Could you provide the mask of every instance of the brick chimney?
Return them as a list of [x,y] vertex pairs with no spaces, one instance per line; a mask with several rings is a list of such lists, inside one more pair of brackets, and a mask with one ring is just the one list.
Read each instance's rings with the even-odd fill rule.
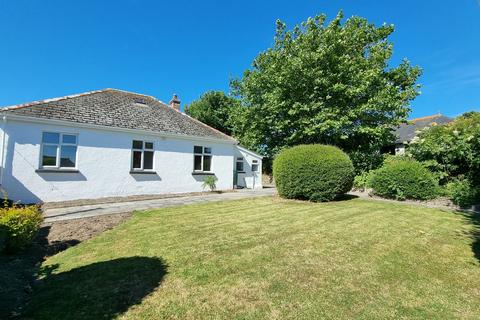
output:
[[180,105],[181,101],[178,98],[177,94],[173,94],[173,96],[169,103],[170,106],[178,111],[180,111]]

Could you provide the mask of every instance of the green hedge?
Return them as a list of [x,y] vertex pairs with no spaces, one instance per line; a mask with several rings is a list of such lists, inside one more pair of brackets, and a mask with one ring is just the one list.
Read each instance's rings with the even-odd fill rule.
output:
[[13,207],[0,209],[0,245],[5,248],[0,248],[10,253],[23,249],[30,244],[40,227],[43,218],[37,207],[33,206],[27,207]]
[[275,159],[273,165],[273,172],[274,178],[279,195],[285,198],[309,200],[314,201],[329,201],[349,191],[352,187],[354,175],[354,168],[348,155],[336,147],[324,145],[301,145],[283,150]]
[[480,203],[480,187],[475,185],[468,179],[461,180],[457,180],[447,183],[445,187],[446,191],[446,195],[450,198],[452,202],[462,207],[468,207]]
[[415,199],[424,200],[436,198],[438,191],[438,183],[433,176],[433,174],[420,163],[416,161],[407,159],[403,160],[399,159],[395,159],[395,161],[386,162],[383,167],[375,171],[371,180],[371,186],[374,193],[381,196],[400,200],[411,199]]

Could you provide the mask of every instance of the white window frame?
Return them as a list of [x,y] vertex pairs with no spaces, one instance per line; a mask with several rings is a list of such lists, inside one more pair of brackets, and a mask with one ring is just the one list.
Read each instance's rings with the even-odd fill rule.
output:
[[[212,165],[213,161],[212,148],[207,146],[194,145],[193,149],[194,147],[193,154],[194,152],[193,161],[193,172],[200,172],[211,173],[212,171]],[[204,164],[204,157],[206,156],[210,156],[211,160],[210,165],[210,169],[209,171],[205,171],[203,170]],[[195,156],[201,156],[201,170],[196,170],[195,167]],[[201,147],[202,148],[202,152],[201,153],[195,152],[195,148],[197,147]],[[205,152],[205,149],[210,149],[210,151],[209,153]]]
[[[155,144],[153,141],[140,139],[132,139],[131,152],[131,171],[140,171],[153,172],[155,167]],[[145,151],[152,152],[153,154],[152,164],[152,168],[150,169],[144,169],[144,153]],[[134,151],[141,152],[141,168],[135,168],[133,167],[134,161]],[[134,148],[133,143],[135,141],[143,142],[142,143],[142,147],[141,149],[137,148]],[[147,148],[144,146],[148,143],[152,143],[152,148]]]
[[[235,169],[236,171],[241,173],[245,172],[245,162],[243,157],[237,157],[236,160]],[[237,170],[237,165],[238,163],[242,163],[242,168],[244,168],[240,171]]]
[[[259,172],[259,164],[258,160],[252,160],[252,172]],[[255,170],[253,169],[255,165],[256,167],[257,165],[257,170]]]
[[[73,170],[76,170],[78,166],[78,133],[59,132],[55,131],[42,131],[41,137],[40,158],[40,168],[45,169]],[[62,146],[74,146],[77,148],[75,154],[75,167],[60,167],[61,159],[61,150]],[[44,146],[57,146],[56,159],[56,164],[51,166],[49,165],[43,165]],[[59,143],[43,143],[43,137],[45,133],[58,134],[59,136]],[[63,137],[65,135],[75,136],[76,144],[70,143],[63,143]]]

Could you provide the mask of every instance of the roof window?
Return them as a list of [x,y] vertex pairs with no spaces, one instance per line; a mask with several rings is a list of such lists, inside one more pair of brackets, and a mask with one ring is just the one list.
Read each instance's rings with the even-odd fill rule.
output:
[[148,104],[146,102],[145,99],[141,98],[135,98],[134,101],[135,104],[144,105],[144,106]]

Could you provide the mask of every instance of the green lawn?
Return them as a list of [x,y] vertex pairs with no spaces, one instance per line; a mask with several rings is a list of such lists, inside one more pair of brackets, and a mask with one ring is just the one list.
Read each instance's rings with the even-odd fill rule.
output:
[[27,317],[37,319],[185,319],[453,319],[480,319],[480,254],[478,250],[478,220],[461,214],[406,205],[357,199],[318,204],[267,197],[255,199],[194,205],[138,213],[126,223],[93,239],[49,258],[43,265],[42,281],[35,290],[27,311]]

